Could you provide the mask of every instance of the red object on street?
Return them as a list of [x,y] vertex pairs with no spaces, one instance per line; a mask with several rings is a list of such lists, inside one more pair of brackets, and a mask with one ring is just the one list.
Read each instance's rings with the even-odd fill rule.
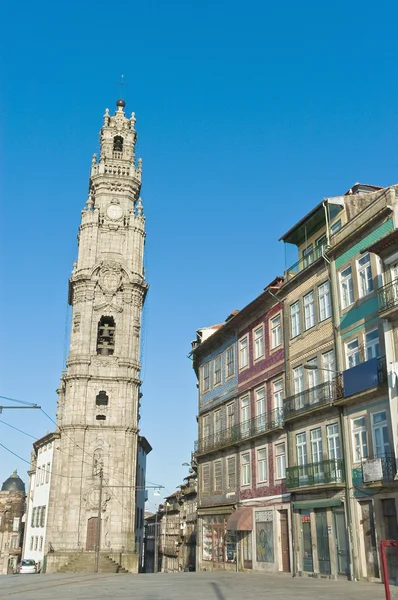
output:
[[386,600],[391,600],[391,595],[389,579],[389,574],[387,561],[386,548],[390,547],[395,548],[397,555],[398,559],[398,540],[382,540],[380,543],[380,555],[385,592]]

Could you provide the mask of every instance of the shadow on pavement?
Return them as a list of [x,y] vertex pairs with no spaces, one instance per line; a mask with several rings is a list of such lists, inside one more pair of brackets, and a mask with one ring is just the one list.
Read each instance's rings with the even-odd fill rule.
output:
[[220,588],[220,586],[214,582],[212,582],[209,584],[213,587],[214,591],[215,594],[218,599],[219,600],[227,600]]

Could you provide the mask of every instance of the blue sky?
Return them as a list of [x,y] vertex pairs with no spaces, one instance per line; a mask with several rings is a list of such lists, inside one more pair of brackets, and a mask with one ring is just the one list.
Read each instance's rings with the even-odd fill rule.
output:
[[[25,2],[3,6],[1,81],[1,290],[2,335],[0,347],[1,395],[38,403],[54,418],[57,388],[64,360],[67,316],[67,282],[77,250],[76,234],[86,197],[91,154],[98,149],[98,135],[105,107],[114,108],[121,73],[125,74],[127,110],[137,112],[138,155],[143,157],[144,173],[142,193],[147,219],[146,269],[150,290],[145,311],[144,340],[142,430],[154,448],[148,460],[147,478],[172,491],[188,471],[181,464],[189,459],[196,433],[197,396],[194,375],[187,355],[197,327],[222,321],[232,309],[244,307],[276,275],[283,273],[286,252],[278,238],[325,196],[342,194],[356,181],[384,186],[398,182],[397,129],[398,93],[396,29],[398,6],[392,2],[275,3],[204,0],[199,3],[176,1],[109,3],[101,2]],[[41,412],[4,410],[1,419],[39,438],[54,425]],[[31,439],[0,423],[0,442],[29,460]],[[0,448],[0,481],[16,467],[25,478],[27,465]],[[286,260],[293,263],[296,258],[290,248]]]

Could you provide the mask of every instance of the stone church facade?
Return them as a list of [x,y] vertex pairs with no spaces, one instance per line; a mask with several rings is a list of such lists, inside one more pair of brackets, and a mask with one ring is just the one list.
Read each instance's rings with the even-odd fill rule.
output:
[[[142,310],[147,290],[143,265],[145,237],[145,219],[140,196],[142,161],[135,157],[136,134],[134,112],[130,118],[125,114],[125,101],[119,100],[113,117],[106,111],[100,135],[100,154],[92,158],[88,199],[82,212],[78,238],[78,258],[69,281],[69,302],[72,307],[72,321],[69,354],[58,392],[57,431],[61,435],[54,453],[47,525],[47,572],[58,570],[84,553],[94,555],[98,543],[102,556],[114,557],[129,571],[136,571],[138,559],[134,552],[136,512],[135,500],[140,388],[140,343]],[[98,527],[100,494],[101,498],[101,519]]]

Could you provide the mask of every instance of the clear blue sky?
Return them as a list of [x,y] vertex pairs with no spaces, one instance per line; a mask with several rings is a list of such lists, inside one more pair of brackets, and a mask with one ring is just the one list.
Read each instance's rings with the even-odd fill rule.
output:
[[[197,398],[194,375],[187,355],[197,327],[222,321],[232,309],[243,307],[285,266],[284,248],[276,239],[325,196],[342,194],[356,181],[384,186],[398,182],[398,93],[396,28],[398,7],[395,2],[305,2],[169,1],[34,3],[25,1],[2,7],[1,116],[1,295],[0,394],[39,403],[54,418],[57,386],[63,365],[67,303],[67,282],[76,254],[76,234],[86,197],[91,154],[98,149],[98,135],[105,107],[114,110],[120,74],[125,74],[127,110],[136,112],[139,136],[138,155],[144,159],[143,199],[147,218],[147,276],[151,287],[145,312],[142,429],[154,449],[148,460],[147,478],[173,491],[188,470],[180,465],[189,459],[196,433]],[[7,411],[0,418],[38,437],[54,427],[49,420],[33,411]],[[0,442],[29,460],[31,440],[0,423]],[[0,448],[0,481],[4,480],[16,466],[26,479],[26,465]]]

